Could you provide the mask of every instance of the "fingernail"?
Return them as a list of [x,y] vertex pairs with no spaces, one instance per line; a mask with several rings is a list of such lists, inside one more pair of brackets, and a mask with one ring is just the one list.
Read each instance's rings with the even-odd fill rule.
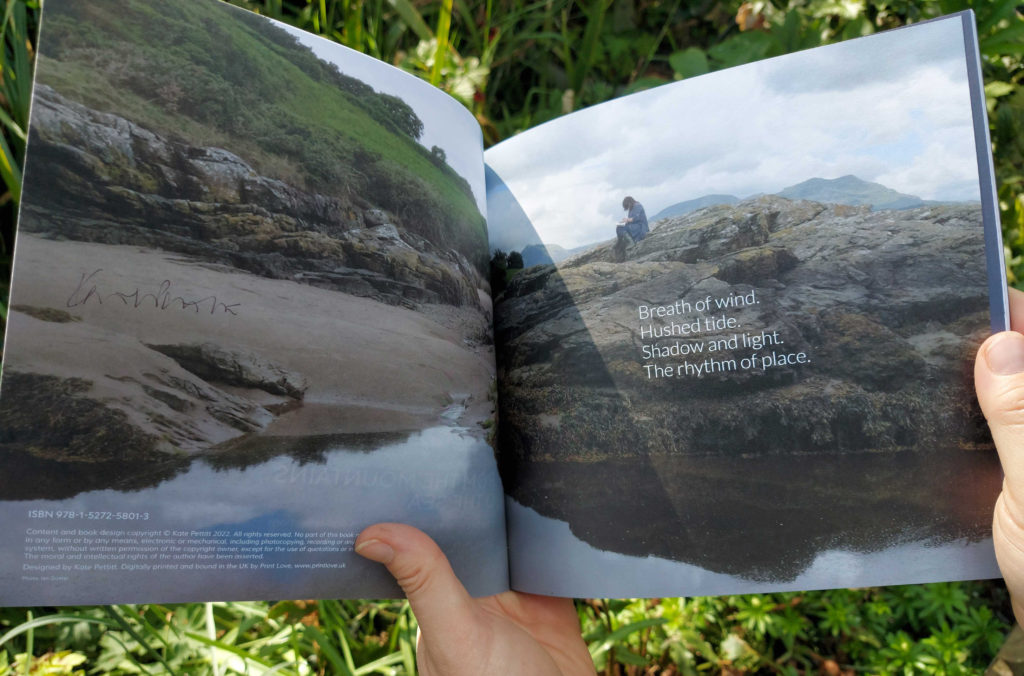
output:
[[379,563],[388,564],[393,558],[395,553],[391,546],[377,539],[371,539],[357,545],[355,548],[356,553],[366,558]]
[[998,335],[990,344],[986,356],[989,367],[993,372],[999,375],[1012,375],[1024,372],[1024,336],[1014,332],[1006,332]]

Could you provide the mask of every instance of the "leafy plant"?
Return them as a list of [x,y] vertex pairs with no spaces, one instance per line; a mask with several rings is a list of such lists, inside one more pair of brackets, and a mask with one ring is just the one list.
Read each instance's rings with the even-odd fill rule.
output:
[[[38,12],[38,3],[10,0],[5,5],[0,33],[2,37],[2,62],[0,66],[0,157],[0,179],[4,189],[0,197],[0,334],[6,322],[9,282],[14,230],[14,216],[20,199],[21,173],[25,148],[29,105],[31,92],[33,47],[31,40],[34,35]],[[0,337],[0,354],[2,354],[2,337]]]

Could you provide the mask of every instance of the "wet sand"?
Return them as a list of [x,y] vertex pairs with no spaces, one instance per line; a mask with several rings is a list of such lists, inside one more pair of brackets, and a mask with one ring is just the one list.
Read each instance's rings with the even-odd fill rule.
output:
[[[423,429],[456,410],[457,422],[472,427],[492,414],[488,396],[493,374],[493,349],[470,340],[471,332],[487,318],[483,307],[426,306],[419,311],[289,281],[266,278],[164,252],[126,246],[47,240],[28,233],[19,234],[16,276],[5,353],[5,370],[90,382],[87,395],[161,441],[163,451],[199,455],[222,443],[254,432],[278,437]],[[204,381],[149,345],[191,345],[210,343],[283,369],[305,384],[302,400],[254,389]],[[179,402],[166,394],[188,392]],[[249,416],[239,423],[238,411]],[[211,393],[221,398],[210,405]]]

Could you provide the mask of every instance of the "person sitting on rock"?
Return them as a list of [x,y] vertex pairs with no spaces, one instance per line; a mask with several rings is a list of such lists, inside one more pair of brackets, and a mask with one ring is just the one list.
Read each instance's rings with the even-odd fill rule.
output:
[[627,215],[616,227],[617,242],[615,247],[617,260],[621,262],[625,257],[625,252],[628,246],[642,240],[649,233],[648,221],[643,206],[631,196],[627,196],[623,199],[622,208],[627,211]]

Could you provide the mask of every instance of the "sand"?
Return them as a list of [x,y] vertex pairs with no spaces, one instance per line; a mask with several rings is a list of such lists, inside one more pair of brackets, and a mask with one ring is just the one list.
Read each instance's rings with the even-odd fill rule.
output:
[[[225,407],[283,403],[285,397],[204,383],[146,344],[213,344],[254,356],[301,376],[307,385],[301,406],[288,405],[254,416],[265,434],[290,435],[385,431],[421,427],[436,421],[453,402],[467,407],[458,422],[471,425],[491,415],[488,394],[494,374],[493,349],[474,340],[487,313],[485,308],[431,307],[418,311],[284,280],[268,279],[227,267],[192,260],[181,255],[129,246],[47,240],[31,234],[19,234],[11,306],[54,309],[68,313],[77,321],[57,322],[16,311],[11,312],[5,352],[5,369],[87,379],[95,384],[90,396],[125,411],[140,425],[164,418],[189,427],[187,434],[197,438],[183,450],[195,452],[243,433],[209,412],[210,406],[192,406],[183,413],[145,396],[146,387],[164,388],[175,379],[186,379],[197,388],[214,386]],[[200,302],[183,309],[180,302],[162,303],[168,297]],[[207,401],[201,391],[195,402]]]

